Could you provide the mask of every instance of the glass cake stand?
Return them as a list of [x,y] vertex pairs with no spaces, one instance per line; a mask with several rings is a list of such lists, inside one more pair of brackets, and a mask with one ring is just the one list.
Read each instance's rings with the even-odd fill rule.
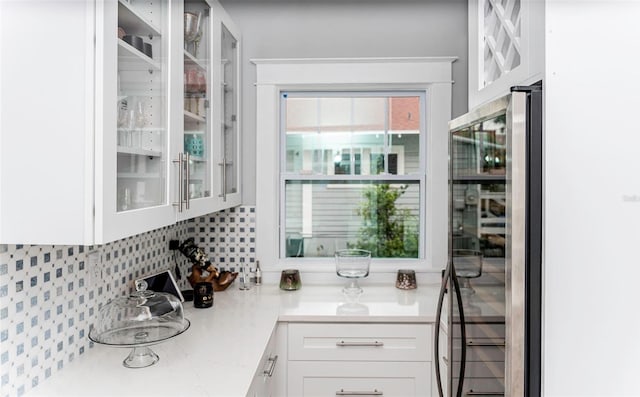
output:
[[117,298],[103,306],[99,311],[96,323],[89,332],[89,338],[92,342],[114,347],[133,348],[128,357],[123,361],[123,365],[128,368],[141,368],[151,366],[159,360],[159,356],[148,347],[179,335],[189,328],[190,322],[183,315],[183,307],[178,298],[170,294],[146,290],[146,282],[142,281],[137,284],[137,291],[126,297]]

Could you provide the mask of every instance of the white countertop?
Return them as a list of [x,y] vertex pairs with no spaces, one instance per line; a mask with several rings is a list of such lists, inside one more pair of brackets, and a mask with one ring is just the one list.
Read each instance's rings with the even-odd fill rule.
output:
[[184,302],[185,315],[191,322],[191,327],[181,335],[151,347],[161,358],[155,365],[140,369],[129,369],[122,366],[122,362],[131,349],[96,345],[39,386],[29,392],[28,396],[203,396],[245,397],[268,341],[278,321],[293,322],[331,321],[336,322],[408,322],[429,323],[434,322],[439,285],[420,286],[417,290],[403,291],[391,286],[367,285],[358,303],[347,303],[338,285],[324,286],[303,286],[299,291],[280,291],[276,285],[265,285],[241,292],[234,283],[227,291],[215,293],[214,307],[206,309],[194,309],[192,302]]

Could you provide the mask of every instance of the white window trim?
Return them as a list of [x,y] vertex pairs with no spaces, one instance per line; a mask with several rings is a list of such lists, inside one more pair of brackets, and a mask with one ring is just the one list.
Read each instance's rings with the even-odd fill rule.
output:
[[451,118],[452,63],[456,57],[421,57],[417,58],[333,58],[311,59],[252,59],[257,71],[256,86],[256,238],[256,256],[265,271],[279,271],[286,268],[296,267],[307,272],[335,273],[332,258],[304,258],[305,263],[301,267],[300,258],[279,258],[279,217],[280,201],[279,176],[281,151],[279,147],[280,92],[296,90],[413,90],[426,92],[426,171],[425,194],[421,196],[426,202],[425,259],[384,259],[376,260],[375,268],[377,272],[394,272],[399,268],[414,269],[419,272],[438,272],[446,266],[448,238],[448,122]]

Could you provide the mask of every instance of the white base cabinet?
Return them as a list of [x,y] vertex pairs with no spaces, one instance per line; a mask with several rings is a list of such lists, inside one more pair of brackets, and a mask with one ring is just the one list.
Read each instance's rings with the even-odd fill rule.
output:
[[347,396],[351,395],[392,396],[430,396],[432,388],[432,326],[427,324],[350,323],[288,323],[287,368],[287,388],[288,396],[304,397],[315,396]]
[[280,397],[284,395],[282,391],[282,380],[286,378],[286,349],[286,344],[281,343],[283,333],[286,338],[286,331],[280,323],[272,334],[253,379],[252,383],[246,397]]
[[[280,357],[277,350],[277,328],[273,333],[261,358],[260,363],[251,383],[247,397],[266,397],[277,396],[273,393],[275,380],[279,376],[278,365]],[[280,361],[280,366],[282,365]]]

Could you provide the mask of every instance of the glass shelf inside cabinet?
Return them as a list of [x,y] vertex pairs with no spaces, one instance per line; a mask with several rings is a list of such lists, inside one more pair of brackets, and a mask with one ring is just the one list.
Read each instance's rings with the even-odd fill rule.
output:
[[117,160],[116,168],[117,188],[116,209],[120,212],[167,204],[167,179],[166,170],[168,147],[167,129],[168,121],[168,72],[166,52],[167,45],[165,32],[168,26],[169,16],[166,2],[129,1],[118,0],[117,39],[117,128],[115,132]]
[[145,3],[139,2],[133,4],[125,0],[119,0],[118,5],[118,19],[119,27],[123,28],[127,34],[136,35],[154,35],[161,36],[161,31],[160,30],[153,21],[148,18],[152,18],[153,9],[148,7],[143,8],[137,7]]
[[148,56],[131,45],[122,40],[118,40],[118,56],[120,60],[120,68],[126,70],[138,70],[142,71],[151,70],[157,71],[161,70],[161,64],[155,61]]

